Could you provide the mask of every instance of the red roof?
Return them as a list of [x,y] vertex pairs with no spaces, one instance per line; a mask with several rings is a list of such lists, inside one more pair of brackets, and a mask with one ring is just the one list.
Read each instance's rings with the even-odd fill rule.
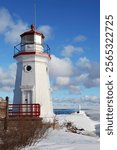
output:
[[26,35],[30,35],[34,34],[41,35],[43,39],[45,38],[43,34],[37,31],[36,30],[34,25],[31,25],[31,30],[28,31],[23,33],[24,34],[19,35],[22,37]]

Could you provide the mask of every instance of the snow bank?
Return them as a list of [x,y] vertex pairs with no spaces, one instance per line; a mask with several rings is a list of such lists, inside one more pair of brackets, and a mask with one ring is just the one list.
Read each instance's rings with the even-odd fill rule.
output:
[[[66,132],[66,128],[64,127],[57,130],[51,130],[51,131],[47,137],[40,142],[36,141],[38,142],[33,146],[28,146],[24,149],[27,150],[99,150],[99,138],[95,136],[96,137],[83,135],[81,134],[77,134],[70,132]],[[90,132],[90,133],[95,131],[95,126],[96,122],[93,122],[89,117],[88,118],[84,112],[80,112],[79,114],[76,113],[68,115],[57,115],[57,118],[60,125],[63,126],[64,123],[67,122],[71,122],[78,128],[83,128],[85,131]]]
[[99,150],[99,142],[97,137],[94,138],[94,137],[87,136],[76,134],[70,132],[66,132],[62,129],[58,130],[56,130],[52,131],[46,139],[44,139],[40,142],[33,146],[25,148],[25,150]]
[[75,113],[68,115],[57,115],[57,120],[59,120],[59,124],[62,126],[67,122],[71,122],[73,125],[79,129],[84,129],[83,134],[94,135],[95,133],[95,124],[96,126],[97,122],[93,121],[87,116],[86,115],[84,111],[79,112],[81,113]]

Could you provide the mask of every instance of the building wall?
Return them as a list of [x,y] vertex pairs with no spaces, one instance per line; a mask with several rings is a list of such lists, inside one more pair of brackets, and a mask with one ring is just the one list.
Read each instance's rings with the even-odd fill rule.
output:
[[[39,103],[41,106],[41,117],[52,117],[53,115],[53,111],[51,95],[49,79],[48,70],[48,65],[49,57],[41,55],[21,55],[16,58],[18,62],[17,65],[17,70],[16,83],[14,93],[14,103]],[[32,67],[31,71],[26,72],[25,68],[28,64],[29,65]]]
[[52,106],[51,91],[50,89],[49,78],[47,70],[47,61],[46,63],[42,62],[44,63],[40,62],[37,62],[35,66],[37,71],[36,72],[36,94],[37,92],[36,96],[36,100],[37,104],[39,102],[41,105],[41,111],[44,117],[49,116],[53,115],[52,114],[52,109],[53,111]]

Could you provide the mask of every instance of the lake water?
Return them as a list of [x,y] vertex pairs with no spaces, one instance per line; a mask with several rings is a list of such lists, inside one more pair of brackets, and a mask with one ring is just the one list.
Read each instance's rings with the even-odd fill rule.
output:
[[56,115],[61,114],[70,114],[75,112],[75,110],[73,109],[54,109],[54,112]]

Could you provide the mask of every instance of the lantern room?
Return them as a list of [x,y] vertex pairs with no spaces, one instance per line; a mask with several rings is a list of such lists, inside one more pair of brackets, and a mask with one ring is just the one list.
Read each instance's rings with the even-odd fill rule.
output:
[[44,37],[45,36],[41,33],[36,31],[34,25],[31,25],[31,30],[23,33],[24,34],[19,35],[21,36],[21,43],[24,44],[32,44],[30,43],[34,44],[32,43],[42,44]]
[[14,56],[17,54],[21,53],[22,52],[44,52],[44,48],[45,50],[43,42],[44,36],[41,32],[39,32],[36,30],[34,25],[31,25],[31,29],[29,31],[25,32],[24,33],[20,35],[21,39],[21,43],[15,46],[14,48],[15,52],[14,51],[15,55]]

